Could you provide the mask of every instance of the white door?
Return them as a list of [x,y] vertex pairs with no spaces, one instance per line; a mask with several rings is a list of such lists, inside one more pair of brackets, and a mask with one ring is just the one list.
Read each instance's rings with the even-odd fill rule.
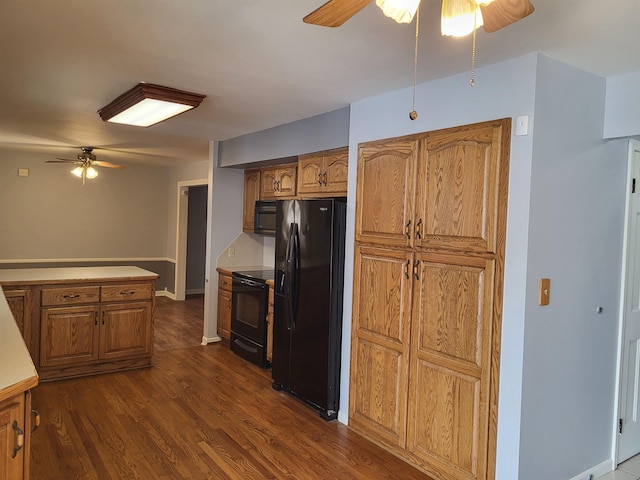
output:
[[628,199],[626,276],[625,283],[624,312],[622,334],[620,401],[618,433],[619,431],[617,461],[620,463],[640,452],[640,142],[630,141],[629,158],[630,166],[628,182],[629,192]]

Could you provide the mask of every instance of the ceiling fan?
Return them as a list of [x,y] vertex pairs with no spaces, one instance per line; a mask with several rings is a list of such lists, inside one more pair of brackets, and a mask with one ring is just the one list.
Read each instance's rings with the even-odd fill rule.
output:
[[[480,12],[479,19],[473,19],[476,26],[483,25],[484,30],[489,33],[505,27],[527,16],[533,12],[534,8],[529,0],[442,0],[442,17],[453,15],[460,15],[470,7],[472,13],[479,7]],[[330,0],[302,19],[306,23],[329,27],[338,27],[344,23],[370,3],[372,0]],[[376,4],[382,9],[385,14],[400,23],[410,23],[419,5],[420,0],[376,0]]]
[[122,169],[126,166],[119,165],[104,161],[98,161],[96,156],[92,152],[95,147],[81,147],[81,152],[77,156],[77,160],[65,159],[49,160],[45,163],[51,163],[74,164],[78,166],[70,172],[82,179],[83,186],[85,183],[86,178],[92,179],[98,176],[98,171],[93,167],[95,166],[109,168]]

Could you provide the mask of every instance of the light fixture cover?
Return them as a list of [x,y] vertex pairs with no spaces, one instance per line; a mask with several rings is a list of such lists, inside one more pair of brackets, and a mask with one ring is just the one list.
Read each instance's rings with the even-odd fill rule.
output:
[[399,23],[411,23],[412,20],[420,4],[420,0],[376,0],[376,5],[383,11],[384,15],[391,18]]
[[441,31],[442,35],[458,37],[468,35],[476,29],[483,25],[483,20],[479,5],[489,3],[491,1],[483,0],[443,0],[442,4]]
[[141,82],[131,89],[118,97],[110,103],[102,108],[98,112],[103,121],[138,126],[147,127],[199,106],[202,101],[206,96],[153,84]]

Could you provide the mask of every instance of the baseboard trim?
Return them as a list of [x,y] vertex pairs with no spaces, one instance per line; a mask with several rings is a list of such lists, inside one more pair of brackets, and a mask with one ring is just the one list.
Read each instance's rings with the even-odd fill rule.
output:
[[217,343],[222,341],[221,337],[218,336],[210,337],[203,336],[201,345],[206,345],[212,343]]
[[609,459],[596,466],[593,467],[573,477],[568,480],[584,480],[590,478],[591,474],[591,478],[596,479],[607,474],[608,473],[612,472],[612,463],[611,459]]
[[156,297],[167,297],[173,300],[176,300],[176,298],[175,294],[166,290],[162,290],[160,291],[156,291]]

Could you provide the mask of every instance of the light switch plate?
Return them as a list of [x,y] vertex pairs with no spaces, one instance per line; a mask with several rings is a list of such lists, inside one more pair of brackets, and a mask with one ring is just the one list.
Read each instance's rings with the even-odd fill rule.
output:
[[529,127],[529,117],[530,116],[526,115],[516,117],[516,127],[515,132],[516,136],[524,136],[528,135]]
[[18,171],[18,176],[21,177],[28,177],[29,175],[29,169],[27,168],[19,168]]

